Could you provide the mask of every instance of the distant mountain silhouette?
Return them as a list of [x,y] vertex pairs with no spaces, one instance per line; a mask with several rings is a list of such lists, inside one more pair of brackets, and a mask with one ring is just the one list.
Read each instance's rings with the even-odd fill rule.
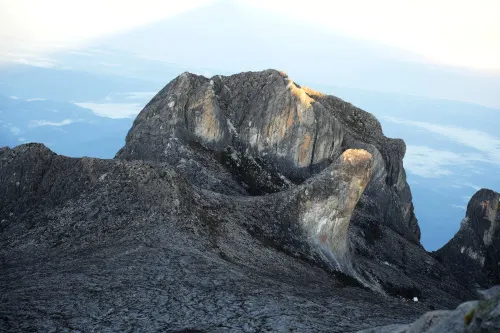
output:
[[[202,67],[214,73],[226,74],[248,70],[260,70],[271,67],[284,69],[297,80],[312,81],[317,84],[331,84],[346,87],[407,94],[417,94],[422,96],[467,101],[500,108],[500,98],[497,93],[500,89],[500,73],[487,73],[480,71],[429,64],[420,56],[406,51],[360,39],[340,36],[300,22],[280,14],[236,4],[219,3],[181,14],[163,21],[129,31],[94,42],[92,47],[120,53],[132,54],[183,65],[189,67]],[[118,55],[113,62],[120,63]]]

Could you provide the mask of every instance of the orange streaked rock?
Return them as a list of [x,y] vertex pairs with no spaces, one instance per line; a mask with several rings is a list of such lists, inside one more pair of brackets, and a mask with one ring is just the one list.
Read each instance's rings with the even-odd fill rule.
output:
[[342,155],[343,161],[348,163],[354,166],[366,163],[367,161],[372,159],[372,155],[367,151],[363,149],[347,149]]

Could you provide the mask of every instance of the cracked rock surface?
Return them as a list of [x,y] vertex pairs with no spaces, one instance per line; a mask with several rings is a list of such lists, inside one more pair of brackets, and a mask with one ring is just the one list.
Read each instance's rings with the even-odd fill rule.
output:
[[[276,247],[279,239],[262,240],[255,236],[257,225],[261,235],[285,235],[278,223],[278,216],[271,216],[273,208],[285,210],[298,205],[299,188],[289,196],[290,201],[283,206],[283,193],[277,193],[254,202],[251,197],[233,197],[193,188],[167,164],[154,162],[87,159],[74,159],[56,155],[42,145],[29,144],[1,151],[2,195],[0,302],[0,330],[12,332],[40,331],[123,332],[174,332],[190,328],[208,332],[317,331],[347,331],[396,321],[403,322],[418,315],[426,307],[377,295],[346,278],[314,264],[317,254],[303,237],[292,233],[280,240],[293,256]],[[309,190],[312,196],[317,189],[307,185],[301,191]],[[392,309],[392,315],[386,316],[387,309]],[[311,260],[299,259],[310,255]]]
[[463,281],[446,263],[423,249],[402,162],[406,146],[402,140],[386,138],[374,116],[339,99],[296,84],[283,72],[269,70],[208,79],[185,72],[162,89],[137,117],[124,145],[113,161],[88,158],[77,159],[56,155],[40,143],[0,149],[0,331],[67,332],[349,332],[392,324],[406,325],[428,310],[455,307],[461,302],[478,298],[474,285]]

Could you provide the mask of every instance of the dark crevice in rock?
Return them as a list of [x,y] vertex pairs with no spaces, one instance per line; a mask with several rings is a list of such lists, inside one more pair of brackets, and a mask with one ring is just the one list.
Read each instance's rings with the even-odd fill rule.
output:
[[351,331],[367,327],[414,320],[430,307],[451,308],[465,300],[476,298],[476,287],[500,282],[497,260],[500,256],[498,193],[482,189],[471,200],[461,230],[443,249],[429,255],[419,243],[420,234],[402,161],[406,149],[402,140],[386,138],[378,121],[373,116],[333,96],[328,96],[294,83],[282,72],[268,70],[211,78],[184,73],[161,90],[139,114],[115,160],[73,159],[56,155],[42,145],[25,145],[0,151],[0,313],[0,330],[20,331],[54,331],[70,327],[84,331],[123,331],[127,330],[160,331],[187,329],[244,331],[295,329],[306,332]]

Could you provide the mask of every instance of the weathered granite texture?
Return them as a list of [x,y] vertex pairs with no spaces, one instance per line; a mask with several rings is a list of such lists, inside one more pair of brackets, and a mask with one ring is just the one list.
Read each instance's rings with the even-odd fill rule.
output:
[[436,258],[449,267],[452,272],[454,272],[458,279],[462,279],[472,287],[485,287],[500,283],[500,193],[486,189],[481,189],[475,193],[469,202],[467,208],[466,215],[461,224],[460,229],[454,237],[444,246],[435,253]]
[[[402,140],[386,138],[374,116],[339,99],[297,85],[281,71],[270,70],[209,79],[184,72],[159,92],[138,116],[115,160],[74,159],[56,155],[40,143],[0,149],[0,330],[11,331],[188,332],[345,332],[391,324],[406,324],[430,309],[455,307],[462,301],[476,299],[475,285],[464,281],[448,263],[425,251],[419,242],[420,234],[402,164],[405,148]],[[499,240],[493,230],[491,243]]]
[[[347,148],[363,148],[374,156],[374,175],[367,190],[370,196],[369,203],[391,229],[406,239],[418,244],[420,233],[411,202],[411,195],[402,165],[405,148],[404,142],[399,139],[391,139],[384,136],[379,122],[370,114],[335,97],[325,95],[308,88],[301,88],[284,73],[273,69],[260,72],[248,72],[227,77],[217,76],[210,79],[185,72],[171,82],[157,94],[138,116],[127,137],[127,143],[117,155],[119,159],[165,161],[178,166],[192,182],[202,187],[224,193],[241,193],[243,189],[252,194],[272,193],[287,188],[324,169]],[[235,185],[228,182],[227,169],[236,178]]]
[[[416,304],[378,294],[360,286],[357,281],[333,270],[343,267],[345,231],[349,215],[370,173],[371,158],[366,152],[349,151],[339,157],[335,168],[326,169],[317,179],[288,191],[261,197],[231,196],[193,187],[168,164],[156,162],[86,159],[74,159],[56,155],[41,144],[29,144],[0,151],[0,214],[1,218],[0,241],[0,331],[17,332],[35,331],[170,332],[194,329],[204,332],[260,332],[264,331],[303,332],[344,332],[367,327],[411,320],[428,308],[423,302]],[[324,210],[317,220],[310,219],[310,210],[316,203],[338,211],[338,215]],[[339,258],[339,266],[326,266],[332,257]],[[349,196],[333,196],[340,190],[338,184]]]
[[185,72],[159,92],[138,116],[127,136],[125,145],[117,154],[117,159],[161,161],[169,163],[193,185],[215,192],[237,196],[262,195],[291,189],[325,170],[347,149],[363,149],[370,153],[372,162],[370,179],[352,214],[347,246],[356,256],[357,273],[350,272],[370,288],[411,299],[416,296],[423,298],[437,296],[436,283],[442,283],[457,303],[459,299],[474,298],[473,294],[463,290],[442,266],[422,248],[419,242],[420,232],[413,210],[410,191],[402,164],[405,148],[403,140],[384,137],[380,123],[372,115],[333,96],[328,96],[297,84],[284,73],[274,70],[250,72],[227,76],[215,76],[210,79]]

